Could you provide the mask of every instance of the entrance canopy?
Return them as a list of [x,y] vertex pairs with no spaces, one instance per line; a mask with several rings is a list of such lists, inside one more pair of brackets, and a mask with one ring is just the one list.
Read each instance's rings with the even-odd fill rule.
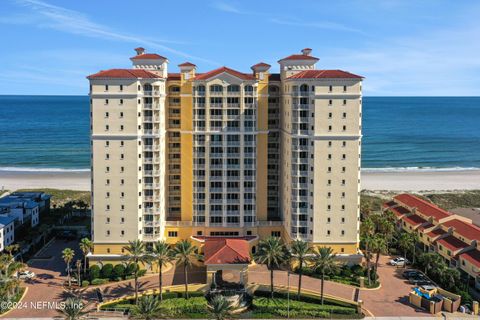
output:
[[205,265],[212,265],[245,264],[249,265],[250,261],[249,247],[248,240],[243,238],[232,238],[210,237],[205,237],[204,254],[204,261]]

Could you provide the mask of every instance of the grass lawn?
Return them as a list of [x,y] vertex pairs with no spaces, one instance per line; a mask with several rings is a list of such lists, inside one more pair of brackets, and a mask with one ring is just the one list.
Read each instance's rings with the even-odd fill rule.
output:
[[69,202],[82,201],[86,203],[90,208],[91,202],[91,195],[89,191],[83,191],[67,190],[55,189],[44,188],[40,189],[21,189],[15,191],[24,192],[28,191],[39,192],[44,192],[47,194],[52,195],[51,202],[51,206],[54,207],[54,206],[59,207]]

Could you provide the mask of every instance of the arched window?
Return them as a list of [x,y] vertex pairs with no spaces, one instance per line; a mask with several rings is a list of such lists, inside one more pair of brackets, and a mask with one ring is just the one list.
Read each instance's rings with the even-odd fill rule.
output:
[[303,83],[300,87],[300,92],[302,93],[306,93],[310,90],[309,89],[308,85],[304,84]]
[[220,85],[211,85],[210,88],[210,92],[219,92],[217,93],[223,92],[223,87]]
[[240,86],[238,85],[229,85],[227,88],[227,92],[231,92],[235,93],[240,92]]
[[272,85],[268,87],[268,92],[271,93],[277,93],[279,92],[279,88],[278,86],[274,86]]
[[196,87],[197,92],[202,93],[206,92],[205,91],[205,87],[204,85],[200,85]]
[[246,85],[244,88],[245,93],[253,93],[254,90],[252,85]]

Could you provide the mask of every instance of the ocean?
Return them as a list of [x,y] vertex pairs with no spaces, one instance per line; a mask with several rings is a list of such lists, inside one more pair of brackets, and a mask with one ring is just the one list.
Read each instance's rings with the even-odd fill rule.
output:
[[[363,97],[363,147],[362,164],[363,170],[372,171],[424,170],[467,170],[480,168],[480,97]],[[89,105],[87,96],[0,96],[0,170],[7,171],[89,171]]]

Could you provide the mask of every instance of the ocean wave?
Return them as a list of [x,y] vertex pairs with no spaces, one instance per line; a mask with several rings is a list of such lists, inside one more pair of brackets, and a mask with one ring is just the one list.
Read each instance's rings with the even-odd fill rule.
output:
[[0,171],[11,172],[90,172],[90,169],[86,168],[46,168],[24,167],[0,167]]
[[362,172],[386,172],[384,173],[393,172],[444,172],[467,171],[471,171],[480,170],[480,167],[385,167],[383,168],[361,168]]

